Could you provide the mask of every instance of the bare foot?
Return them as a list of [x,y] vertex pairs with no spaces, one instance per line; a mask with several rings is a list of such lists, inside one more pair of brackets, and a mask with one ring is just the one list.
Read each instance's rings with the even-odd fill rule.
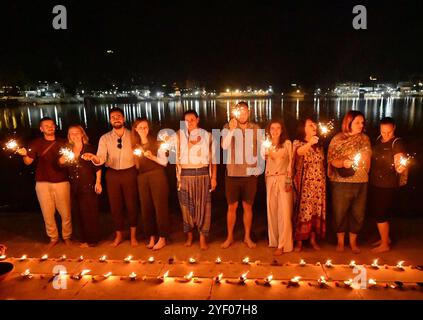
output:
[[228,238],[221,246],[221,248],[226,249],[230,247],[233,243],[234,242],[233,240]]
[[138,241],[134,238],[129,242],[131,242],[131,246],[134,247],[138,247],[139,245]]
[[254,243],[251,239],[247,238],[249,239],[244,239],[244,243],[251,249],[256,247],[256,243]]
[[339,245],[338,243],[336,250],[338,252],[344,252],[344,245]]
[[200,249],[203,250],[207,250],[209,248],[207,242],[206,237],[204,235],[200,234]]
[[351,247],[352,252],[355,254],[358,254],[362,251],[358,248],[360,247],[354,246],[356,247]]
[[[381,246],[382,242],[383,241],[379,240],[375,242],[371,244],[371,245],[375,247],[380,246]],[[391,244],[391,240],[389,240],[388,242],[389,246]]]
[[381,253],[390,251],[390,246],[388,245],[381,245],[371,250],[372,253]]
[[89,246],[89,244],[85,242],[86,243],[82,243],[78,246],[81,248],[88,248]]
[[294,250],[296,252],[301,252],[302,250],[302,242],[297,242],[297,243]]
[[152,249],[154,247],[155,243],[155,239],[154,237],[150,237],[150,241],[149,242],[146,246],[148,249]]
[[112,242],[111,246],[113,247],[117,247],[122,241],[122,238],[118,236],[116,238],[115,236],[115,240]]
[[58,240],[53,240],[51,241],[50,242],[48,246],[47,245],[47,250],[50,250],[51,249],[58,244]]
[[320,247],[318,246],[316,242],[311,242],[311,245],[315,251],[320,251]]
[[201,240],[200,242],[200,249],[203,250],[208,250],[209,247],[206,241],[202,242]]
[[70,239],[64,239],[64,242],[66,246],[70,246],[74,244],[73,243]]
[[187,235],[187,239],[184,245],[184,246],[189,247],[191,247],[193,242],[193,236],[192,232],[188,232]]
[[279,248],[275,250],[273,254],[275,256],[279,256],[283,254],[283,248]]
[[158,242],[154,245],[153,250],[159,250],[165,246],[166,246],[166,240],[164,238],[160,238]]

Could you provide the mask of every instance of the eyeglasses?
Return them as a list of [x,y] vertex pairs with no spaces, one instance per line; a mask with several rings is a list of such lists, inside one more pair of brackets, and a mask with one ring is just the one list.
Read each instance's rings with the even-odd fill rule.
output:
[[117,141],[118,145],[117,143],[117,148],[122,149],[122,138],[118,138]]

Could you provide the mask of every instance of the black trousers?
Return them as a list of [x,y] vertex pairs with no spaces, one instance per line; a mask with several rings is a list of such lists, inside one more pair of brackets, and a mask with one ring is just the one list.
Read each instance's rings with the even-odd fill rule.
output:
[[169,232],[169,216],[168,201],[169,189],[167,177],[164,170],[154,170],[144,173],[140,173],[138,176],[138,184],[139,196],[141,203],[141,210],[145,233],[147,237],[156,236],[168,238]]
[[115,231],[123,231],[125,228],[125,223],[124,204],[127,211],[130,227],[137,227],[138,214],[139,210],[138,202],[137,171],[135,167],[131,168],[122,170],[116,170],[109,168],[107,169],[105,178],[110,207],[112,216],[115,226]]
[[94,244],[100,241],[99,210],[98,196],[94,190],[93,186],[91,191],[86,189],[78,190],[73,189],[71,193],[71,202],[72,214],[78,224],[80,231],[81,241],[91,244]]

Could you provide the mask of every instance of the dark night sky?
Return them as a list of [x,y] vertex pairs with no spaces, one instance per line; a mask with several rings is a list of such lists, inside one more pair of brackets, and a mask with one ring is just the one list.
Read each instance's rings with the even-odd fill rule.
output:
[[[309,85],[331,83],[341,80],[362,80],[374,73],[381,80],[399,80],[423,73],[423,25],[421,1],[402,1],[395,4],[383,1],[285,1],[245,3],[226,1],[183,1],[161,2],[153,1],[31,1],[1,1],[0,83],[36,80],[58,80],[72,85],[81,80],[84,84],[101,86],[112,80],[130,83],[129,79],[147,84],[151,81],[195,80],[205,85],[220,88],[230,85],[263,85],[272,84],[281,87],[293,82]],[[368,10],[368,29],[357,31],[352,28],[352,7],[357,4],[365,4]],[[68,11],[68,31],[52,29],[52,9],[55,4],[64,4]],[[115,55],[106,54],[107,49],[114,49]]]

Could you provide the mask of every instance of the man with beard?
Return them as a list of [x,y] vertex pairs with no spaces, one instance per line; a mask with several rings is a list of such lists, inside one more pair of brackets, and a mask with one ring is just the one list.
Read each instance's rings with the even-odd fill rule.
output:
[[113,129],[100,138],[97,155],[86,153],[81,157],[85,160],[91,161],[96,165],[100,165],[104,164],[107,168],[105,179],[111,212],[115,227],[116,234],[112,246],[116,247],[122,242],[123,238],[122,234],[125,228],[125,218],[123,204],[124,203],[127,211],[129,220],[131,245],[134,247],[138,246],[136,235],[138,208],[137,171],[135,167],[134,157],[131,142],[131,132],[124,125],[125,119],[123,110],[119,108],[112,108],[110,111],[110,123]]
[[62,222],[62,236],[66,245],[71,245],[72,228],[70,200],[70,186],[66,169],[59,166],[58,161],[60,154],[60,149],[66,145],[66,140],[59,138],[55,136],[56,125],[50,117],[45,117],[40,120],[40,130],[44,136],[31,141],[28,150],[24,148],[17,149],[17,153],[22,156],[25,164],[30,166],[35,160],[36,166],[36,171],[35,175],[36,185],[35,187],[38,200],[40,205],[44,220],[47,234],[50,238],[50,243],[48,249],[53,247],[59,242],[59,234],[55,218],[56,208],[60,215]]
[[229,123],[224,126],[224,130],[227,134],[223,133],[222,144],[222,149],[228,151],[226,163],[225,190],[228,205],[227,218],[227,238],[221,247],[225,249],[231,246],[234,241],[233,233],[236,220],[236,216],[239,200],[241,199],[243,208],[244,236],[244,243],[250,248],[255,248],[256,244],[251,240],[251,230],[253,214],[252,210],[257,189],[257,176],[263,172],[259,170],[257,160],[251,161],[255,156],[258,159],[259,142],[257,138],[259,126],[253,123],[249,122],[250,111],[247,103],[242,101],[237,104],[234,111],[235,117],[231,119]]

